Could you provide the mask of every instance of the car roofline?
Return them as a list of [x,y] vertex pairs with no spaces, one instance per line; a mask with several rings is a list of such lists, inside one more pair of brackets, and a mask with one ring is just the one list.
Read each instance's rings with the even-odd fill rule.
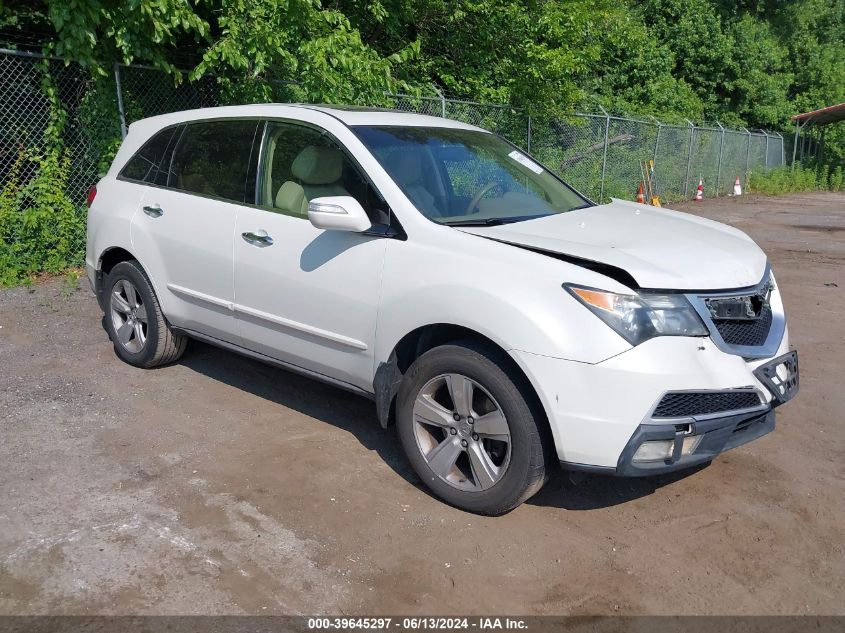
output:
[[131,124],[130,128],[154,126],[161,127],[168,125],[212,118],[234,118],[243,117],[272,118],[276,116],[284,116],[283,111],[289,109],[298,109],[307,110],[325,115],[349,127],[365,125],[387,125],[395,127],[437,127],[489,132],[482,128],[452,119],[396,110],[379,109],[355,110],[336,108],[327,105],[298,103],[267,103],[209,107],[166,113],[137,120]]

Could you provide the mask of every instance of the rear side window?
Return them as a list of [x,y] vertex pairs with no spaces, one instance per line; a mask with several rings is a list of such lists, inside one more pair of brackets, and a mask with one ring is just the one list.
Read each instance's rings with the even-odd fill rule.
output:
[[120,173],[121,178],[159,185],[167,185],[170,152],[182,126],[174,126],[160,131],[144,144],[140,150],[133,156]]
[[180,138],[174,151],[169,179],[167,185],[171,188],[188,192],[212,196],[239,203],[246,202],[247,181],[251,176],[254,189],[254,174],[250,176],[250,164],[253,145],[259,122],[255,120],[221,120],[188,124]]

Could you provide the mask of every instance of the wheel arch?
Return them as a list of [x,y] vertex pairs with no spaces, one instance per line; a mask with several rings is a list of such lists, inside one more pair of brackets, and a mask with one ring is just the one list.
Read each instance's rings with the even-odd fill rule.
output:
[[[95,294],[100,305],[105,311],[103,293],[103,287],[106,275],[118,264],[122,262],[132,260],[137,261],[150,283],[156,296],[161,300],[161,294],[155,280],[150,276],[144,263],[139,257],[124,246],[110,246],[103,250],[97,261],[97,268],[95,272]],[[165,310],[163,303],[161,311]]]
[[375,400],[379,422],[385,428],[394,423],[395,419],[396,396],[405,373],[415,360],[427,351],[441,345],[462,341],[474,341],[498,353],[507,367],[523,384],[532,400],[529,404],[542,416],[542,422],[551,437],[547,413],[535,386],[523,369],[504,347],[487,336],[469,327],[446,322],[428,324],[414,329],[406,334],[396,343],[386,361],[381,362],[376,370],[374,381]]
[[94,289],[97,300],[101,308],[105,311],[105,304],[103,294],[103,288],[106,275],[120,262],[136,259],[134,255],[128,250],[119,246],[113,246],[107,248],[101,252],[97,260],[96,270],[94,272]]
[[133,259],[138,259],[129,251],[123,247],[115,246],[106,249],[100,256],[98,261],[97,270],[104,275],[109,273],[116,264],[121,262]]

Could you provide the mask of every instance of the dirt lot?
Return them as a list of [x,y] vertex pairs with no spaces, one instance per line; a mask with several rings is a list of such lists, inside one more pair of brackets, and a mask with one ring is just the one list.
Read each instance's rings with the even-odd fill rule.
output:
[[845,323],[845,195],[817,194],[771,199],[728,199],[681,206],[746,230],[767,249],[786,299],[793,345],[800,350],[802,394],[780,411],[776,432],[691,474],[643,480],[588,477],[576,484],[559,474],[536,498],[503,518],[481,518],[447,507],[422,490],[405,463],[394,432],[379,429],[371,402],[199,343],[192,343],[180,364],[158,370],[142,371],[118,362],[100,324],[99,310],[84,280],[75,289],[58,280],[0,294],[0,613],[94,613],[597,614],[622,613],[845,614],[845,390],[842,382]]

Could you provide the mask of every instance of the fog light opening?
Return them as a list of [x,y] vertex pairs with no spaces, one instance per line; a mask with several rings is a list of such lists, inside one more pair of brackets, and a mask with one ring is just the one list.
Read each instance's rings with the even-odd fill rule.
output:
[[675,442],[681,438],[680,434],[676,439],[666,440],[651,440],[643,442],[638,448],[632,457],[632,461],[637,463],[648,462],[673,461],[673,457],[675,458],[692,454],[698,447],[703,439],[703,435],[686,435],[682,440],[680,453],[676,456],[675,451]]
[[632,459],[633,462],[653,462],[671,460],[674,447],[674,439],[670,440],[645,441],[639,446]]
[[692,435],[684,438],[682,448],[682,455],[688,455],[693,453],[697,448],[703,439],[703,435]]

